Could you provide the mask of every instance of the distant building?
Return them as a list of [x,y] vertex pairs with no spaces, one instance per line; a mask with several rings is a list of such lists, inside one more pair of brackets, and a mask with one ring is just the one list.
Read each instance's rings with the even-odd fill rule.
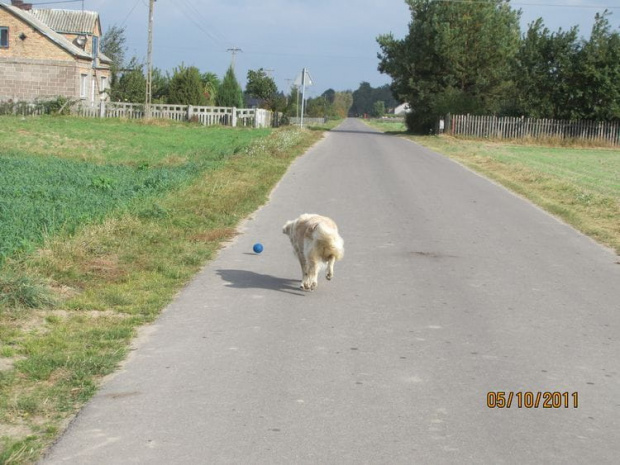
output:
[[403,116],[411,111],[410,105],[407,103],[403,103],[395,108],[394,110],[394,114],[398,116]]
[[99,51],[99,44],[102,31],[98,13],[89,11],[42,9],[33,9],[31,5],[19,0],[12,0],[12,5],[0,3],[0,101],[31,101],[62,96],[74,99],[81,99],[85,104],[94,105],[107,97],[105,91],[109,86],[110,66],[111,60]]

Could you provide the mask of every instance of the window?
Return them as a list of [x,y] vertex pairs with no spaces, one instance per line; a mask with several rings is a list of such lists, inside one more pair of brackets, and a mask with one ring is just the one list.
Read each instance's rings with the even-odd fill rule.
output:
[[107,89],[107,77],[103,76],[101,78],[101,87],[100,92],[105,92]]
[[86,74],[81,74],[80,89],[80,98],[85,99],[87,96],[87,83],[88,75]]
[[92,64],[93,68],[96,68],[97,64],[97,60],[99,52],[99,38],[95,36],[93,36],[92,43],[92,54],[93,60]]
[[9,28],[7,27],[0,27],[0,48],[8,48],[9,46]]

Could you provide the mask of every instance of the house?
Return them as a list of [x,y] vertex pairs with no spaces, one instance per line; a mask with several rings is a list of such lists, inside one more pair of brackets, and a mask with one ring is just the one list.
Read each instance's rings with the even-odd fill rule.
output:
[[410,105],[407,103],[403,103],[395,108],[393,113],[397,116],[403,116],[411,112]]
[[20,0],[11,0],[11,5],[0,3],[0,101],[30,101],[54,98],[60,96],[82,100],[84,104],[94,105],[107,97],[105,91],[109,86],[110,66],[111,60],[99,51],[99,43],[102,32],[98,13],[89,11],[42,9],[36,9]]

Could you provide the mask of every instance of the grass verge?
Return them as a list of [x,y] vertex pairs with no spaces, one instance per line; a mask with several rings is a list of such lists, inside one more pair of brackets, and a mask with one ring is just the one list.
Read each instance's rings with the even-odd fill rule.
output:
[[403,123],[392,123],[370,122],[371,126],[384,131],[405,136],[424,146],[443,154],[492,179],[535,203],[599,242],[612,248],[620,255],[620,150],[616,149],[573,146],[536,145],[532,143],[482,141],[442,136],[407,136]]
[[[0,464],[33,463],[64,428],[68,421],[94,393],[102,377],[112,372],[124,358],[137,328],[154,320],[175,294],[219,248],[221,242],[234,236],[237,223],[266,201],[269,193],[294,159],[322,136],[322,132],[291,129],[261,132],[248,143],[238,144],[237,138],[249,135],[228,132],[229,141],[221,140],[218,164],[196,171],[193,176],[167,190],[135,200],[126,208],[107,210],[106,216],[69,231],[61,230],[56,234],[47,236],[34,252],[20,253],[7,257],[0,268],[0,289],[12,299],[0,302]],[[201,154],[185,153],[181,149],[156,155],[159,164],[185,165],[179,158],[198,160]],[[112,157],[97,155],[97,162],[112,159],[115,164],[131,166],[134,158],[123,159],[120,147]],[[203,143],[222,129],[202,130],[196,141]],[[195,128],[164,126],[162,132],[175,131],[187,135]],[[144,154],[137,147],[136,160],[149,160],[150,143],[145,143]],[[147,127],[151,135],[159,131]],[[137,133],[144,128],[136,124]],[[157,134],[164,139],[170,134]],[[76,153],[67,158],[78,159]]]

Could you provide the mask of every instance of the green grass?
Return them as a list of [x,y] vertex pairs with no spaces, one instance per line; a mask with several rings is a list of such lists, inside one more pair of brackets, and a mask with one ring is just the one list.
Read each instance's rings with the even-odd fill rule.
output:
[[116,119],[90,119],[55,117],[28,118],[24,119],[0,115],[0,139],[2,143],[2,154],[12,153],[45,156],[49,155],[70,159],[105,164],[122,164],[136,167],[170,165],[182,165],[189,162],[200,163],[207,157],[218,158],[240,152],[255,139],[264,137],[270,133],[272,129],[241,129],[222,127],[214,127],[206,128],[199,125],[185,124],[156,120],[149,123]]
[[413,136],[406,134],[403,123],[379,123],[371,122],[372,126],[407,137],[438,152],[446,155],[502,184],[508,188],[522,195],[596,240],[614,249],[620,255],[620,149],[581,147],[575,144],[571,146],[536,145],[531,142],[504,142],[456,138],[447,136]]
[[[127,352],[129,343],[138,327],[155,319],[172,298],[220,247],[221,242],[234,236],[237,223],[266,201],[268,194],[296,156],[320,138],[322,132],[293,129],[257,130],[214,128],[157,122],[151,125],[132,122],[84,120],[72,118],[36,118],[24,120],[8,118],[0,122],[9,141],[8,151],[20,150],[22,162],[34,169],[5,169],[30,192],[37,190],[41,194],[30,198],[43,216],[50,207],[50,195],[63,196],[68,218],[59,229],[49,230],[29,242],[31,246],[8,253],[0,267],[0,290],[6,298],[0,301],[0,464],[33,463],[62,430],[67,421],[94,394],[102,377],[114,371]],[[69,137],[76,143],[67,145],[67,150],[29,141],[33,133],[44,135],[49,141]],[[93,136],[107,141],[80,151],[70,145],[78,145],[81,130],[85,140]],[[176,149],[159,150],[154,140],[171,142],[182,138]],[[29,128],[21,146],[18,132],[7,134],[6,127],[20,128],[22,124]],[[140,188],[153,175],[156,179],[164,173],[165,181],[154,188]],[[64,173],[81,180],[51,181]],[[18,197],[4,203],[15,209]],[[15,152],[3,158],[20,161]],[[130,156],[122,149],[125,143],[133,151]],[[92,179],[107,179],[94,187]],[[23,148],[31,143],[32,152]]]
[[[28,252],[41,245],[45,238],[56,234],[63,229],[70,233],[83,224],[100,220],[113,209],[128,208],[133,200],[157,195],[182,184],[195,176],[200,170],[195,164],[187,164],[179,167],[161,168],[135,168],[119,165],[101,165],[58,158],[54,156],[32,158],[25,155],[5,155],[0,153],[0,238],[0,263],[6,258],[20,251]],[[201,170],[207,167],[208,163],[202,163]]]

